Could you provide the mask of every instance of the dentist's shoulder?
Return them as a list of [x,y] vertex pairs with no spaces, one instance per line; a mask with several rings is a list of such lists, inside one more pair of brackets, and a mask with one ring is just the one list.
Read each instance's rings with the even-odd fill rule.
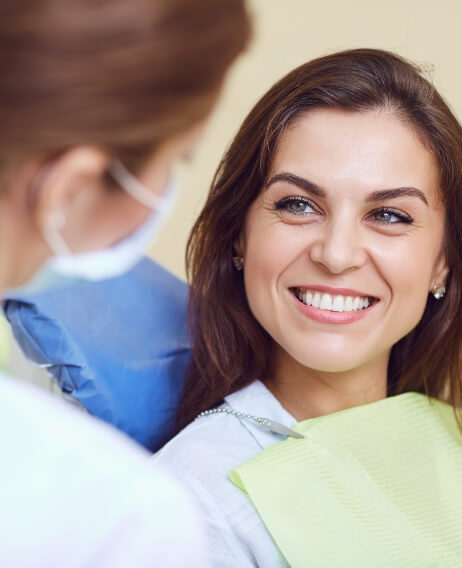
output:
[[163,566],[178,568],[191,565],[208,566],[200,521],[188,496],[182,488],[149,462],[147,453],[120,435],[115,435],[108,426],[91,419],[69,405],[11,377],[0,375],[0,422],[2,455],[0,505],[0,565],[22,568],[79,567],[115,568]]

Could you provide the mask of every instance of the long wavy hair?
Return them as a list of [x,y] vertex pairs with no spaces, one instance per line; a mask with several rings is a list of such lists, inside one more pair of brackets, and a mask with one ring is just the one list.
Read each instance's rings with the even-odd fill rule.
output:
[[214,177],[207,201],[190,235],[186,258],[191,288],[189,313],[192,342],[192,362],[179,410],[178,429],[182,428],[203,410],[219,404],[225,396],[268,374],[272,364],[272,339],[255,319],[248,306],[241,272],[234,270],[232,262],[233,246],[242,230],[249,208],[265,184],[276,148],[282,134],[300,114],[316,108],[329,108],[357,112],[385,108],[414,128],[438,162],[440,191],[446,210],[444,245],[450,271],[445,299],[438,303],[430,294],[422,319],[413,330],[393,346],[388,369],[388,392],[392,394],[414,391],[449,400],[455,407],[462,404],[460,361],[462,334],[462,132],[460,124],[435,88],[415,65],[392,53],[369,49],[358,49],[333,54],[314,60],[295,69],[274,85],[251,110],[225,155]]

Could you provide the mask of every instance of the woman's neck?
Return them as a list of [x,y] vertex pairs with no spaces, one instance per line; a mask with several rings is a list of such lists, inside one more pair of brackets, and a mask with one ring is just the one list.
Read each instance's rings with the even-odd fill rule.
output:
[[325,372],[313,370],[303,366],[285,353],[276,358],[275,373],[264,381],[267,387],[279,401],[283,407],[299,421],[333,413],[345,409],[373,402],[385,398],[387,390],[387,376],[388,354],[361,367],[343,372]]

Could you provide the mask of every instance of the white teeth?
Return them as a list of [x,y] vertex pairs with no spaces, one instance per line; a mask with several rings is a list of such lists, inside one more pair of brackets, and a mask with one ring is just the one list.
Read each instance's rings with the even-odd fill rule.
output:
[[311,305],[316,308],[319,308],[320,306],[321,301],[321,297],[319,293],[315,293],[313,299],[312,298],[312,303]]
[[344,310],[344,297],[342,296],[336,296],[333,302],[331,307],[332,311],[341,312],[345,311]]
[[317,292],[313,292],[308,291],[304,292],[299,289],[295,289],[295,295],[299,300],[309,306],[312,306],[319,309],[337,312],[343,312],[358,311],[366,308],[370,306],[371,302],[369,297],[355,297],[338,295],[334,297],[326,293],[321,294]]
[[323,294],[319,308],[323,310],[331,310],[332,306],[332,297],[328,294]]

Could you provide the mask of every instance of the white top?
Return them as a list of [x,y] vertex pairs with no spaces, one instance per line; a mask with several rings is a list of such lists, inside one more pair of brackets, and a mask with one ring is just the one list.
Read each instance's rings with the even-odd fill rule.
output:
[[[205,519],[207,539],[212,558],[212,566],[223,568],[247,568],[251,567],[278,568],[287,565],[246,494],[240,491],[228,478],[229,472],[267,447],[286,438],[268,431],[253,421],[222,413],[198,418],[158,452],[153,458],[187,486],[195,496]],[[227,397],[223,406],[246,413],[271,419],[290,428],[297,422],[259,380],[243,389]]]
[[204,545],[192,504],[177,484],[153,466],[148,454],[108,427],[47,394],[4,375],[0,375],[0,566],[19,568],[124,568],[208,566],[203,554]]

